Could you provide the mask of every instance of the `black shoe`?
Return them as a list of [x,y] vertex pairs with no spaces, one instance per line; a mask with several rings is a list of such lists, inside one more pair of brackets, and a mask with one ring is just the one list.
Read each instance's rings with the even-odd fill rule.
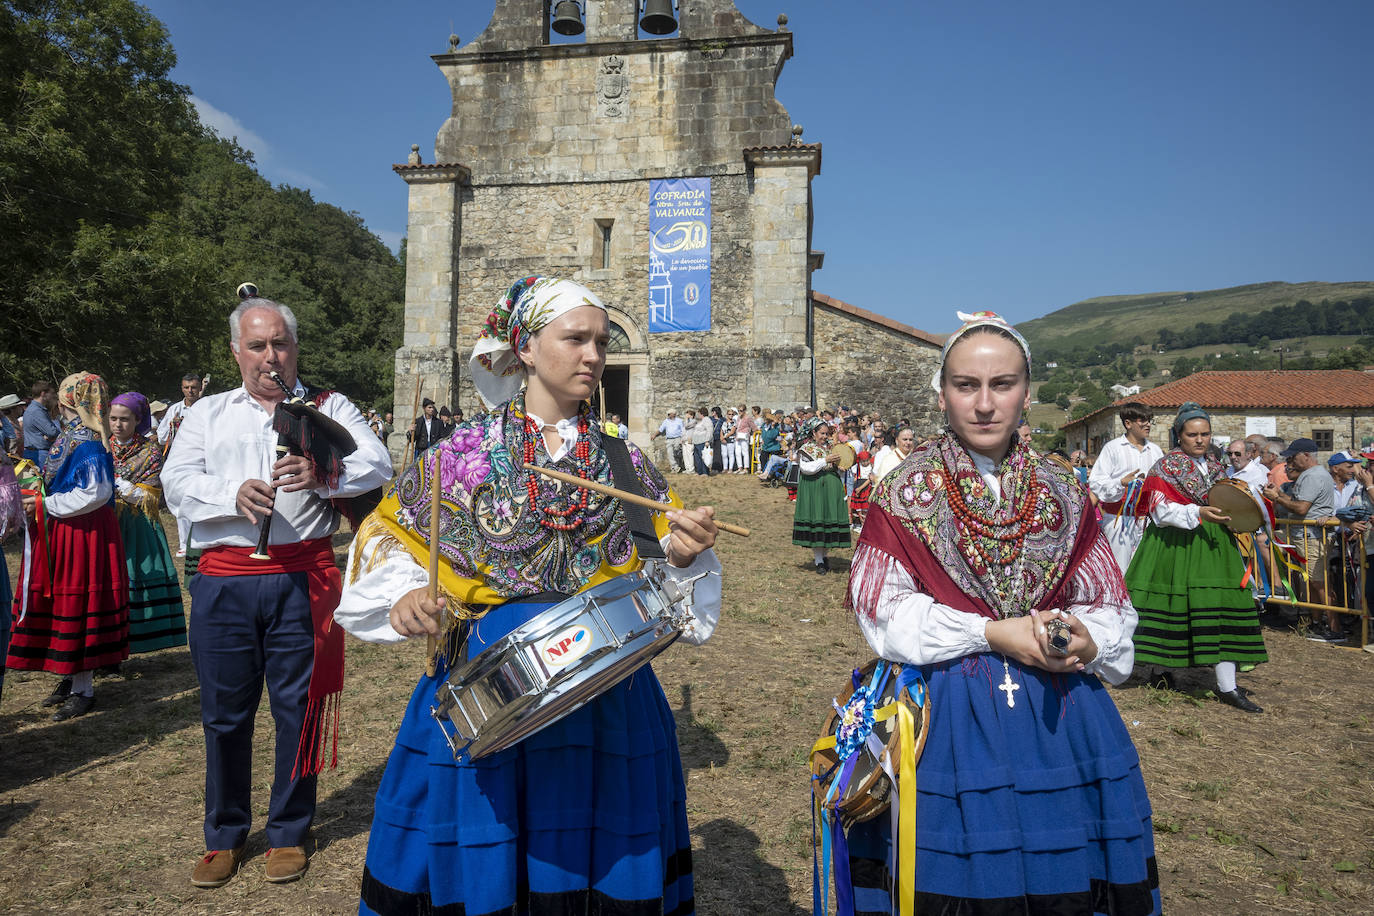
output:
[[72,679],[69,677],[64,677],[50,695],[41,704],[44,708],[61,705],[67,700],[71,692],[72,684]]
[[1151,676],[1148,682],[1151,687],[1158,690],[1176,690],[1176,685],[1172,674],[1167,671],[1161,671],[1156,674]]
[[824,575],[829,572],[829,568],[827,563],[819,563],[815,565],[816,572],[820,575]]
[[52,721],[59,722],[78,717],[87,713],[95,706],[95,698],[93,694],[89,696],[77,694],[71,694],[59,710],[51,717]]
[[1253,713],[1261,713],[1264,709],[1251,701],[1237,689],[1229,691],[1216,691],[1218,698],[1224,703],[1246,712]]

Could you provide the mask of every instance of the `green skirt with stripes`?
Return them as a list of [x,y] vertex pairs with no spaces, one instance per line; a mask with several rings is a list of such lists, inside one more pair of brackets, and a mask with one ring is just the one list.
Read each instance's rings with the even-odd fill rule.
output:
[[1240,585],[1246,573],[1235,542],[1226,527],[1203,520],[1194,530],[1148,525],[1124,578],[1139,619],[1134,636],[1136,663],[1175,668],[1211,665],[1224,661],[1253,665],[1268,661],[1251,590]]
[[828,469],[813,477],[801,475],[798,485],[794,516],[793,544],[801,547],[848,548],[851,542],[851,531],[844,483],[834,471]]

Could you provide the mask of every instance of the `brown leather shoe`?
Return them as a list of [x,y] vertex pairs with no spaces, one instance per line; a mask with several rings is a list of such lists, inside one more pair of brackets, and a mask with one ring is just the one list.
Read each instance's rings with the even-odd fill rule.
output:
[[244,846],[229,850],[216,850],[207,852],[194,869],[191,879],[192,886],[206,888],[216,888],[227,884],[237,872],[243,856]]
[[308,859],[302,846],[270,848],[266,855],[265,879],[270,883],[287,883],[299,879],[308,869]]

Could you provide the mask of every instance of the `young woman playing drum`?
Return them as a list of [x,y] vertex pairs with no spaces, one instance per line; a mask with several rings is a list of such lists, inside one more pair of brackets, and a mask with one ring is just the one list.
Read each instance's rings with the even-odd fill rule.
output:
[[1230,519],[1221,509],[1207,504],[1208,491],[1223,475],[1221,463],[1208,455],[1211,438],[1210,416],[1197,403],[1183,403],[1171,429],[1175,446],[1149,469],[1139,502],[1140,512],[1149,514],[1150,521],[1124,577],[1140,619],[1134,638],[1137,662],[1164,667],[1161,684],[1173,687],[1169,669],[1206,665],[1214,666],[1217,696],[1227,704],[1250,713],[1263,712],[1236,684],[1236,664],[1254,665],[1268,661],[1253,596],[1242,584],[1246,573],[1235,539],[1223,524]]
[[[588,289],[569,281],[532,277],[515,283],[490,316],[469,363],[470,375],[492,412],[463,424],[400,478],[376,511],[360,527],[350,554],[349,581],[335,618],[362,639],[385,642],[426,635],[439,636],[434,672],[421,677],[408,706],[377,797],[359,908],[361,913],[693,912],[693,885],[683,777],[672,715],[658,682],[647,665],[574,713],[501,752],[459,764],[429,710],[450,670],[559,601],[643,565],[620,500],[552,482],[524,466],[547,466],[607,484],[612,476],[598,421],[585,401],[598,388],[609,334],[606,308]],[[653,515],[670,576],[679,580],[720,568],[712,550],[716,531],[711,507],[685,511],[647,458],[629,444],[631,472],[614,481],[622,489],[638,488],[677,510]],[[707,576],[695,584],[694,618],[683,638],[698,644],[710,635],[719,614],[719,576]],[[437,476],[441,499],[439,601],[429,600],[427,567],[432,491]]]
[[[1115,684],[1130,676],[1135,617],[1114,560],[1073,473],[1035,454],[1015,433],[1029,399],[1029,346],[1001,317],[984,312],[960,316],[965,324],[947,341],[934,383],[949,426],[877,485],[852,566],[848,599],[872,648],[882,658],[918,666],[929,688],[930,728],[915,780],[917,814],[914,862],[915,912],[1157,914],[1159,903],[1149,804],[1133,744],[1098,674]],[[887,817],[852,827],[849,840],[857,910],[890,912],[882,881],[864,881],[894,872]]]

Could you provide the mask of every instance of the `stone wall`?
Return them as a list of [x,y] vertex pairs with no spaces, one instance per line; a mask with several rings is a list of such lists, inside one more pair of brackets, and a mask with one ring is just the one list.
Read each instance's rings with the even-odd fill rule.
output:
[[930,381],[938,363],[940,345],[816,301],[813,311],[813,350],[815,355],[817,405],[821,407],[853,406],[862,411],[876,411],[891,422],[907,417],[919,438],[935,433],[943,423]]

